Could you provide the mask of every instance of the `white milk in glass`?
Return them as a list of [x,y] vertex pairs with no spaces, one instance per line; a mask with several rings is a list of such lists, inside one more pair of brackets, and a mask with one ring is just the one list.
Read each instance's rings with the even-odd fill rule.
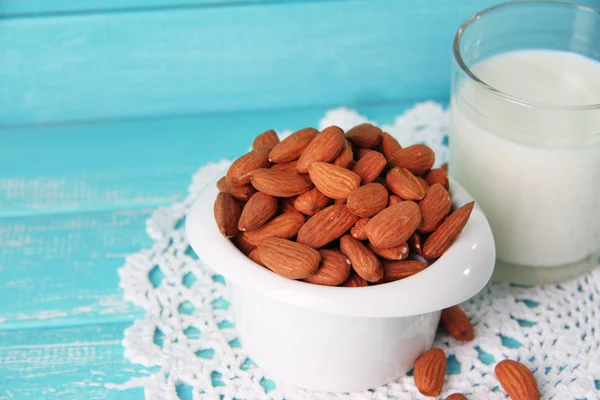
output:
[[[542,269],[575,266],[597,257],[600,246],[600,109],[592,106],[600,104],[600,63],[575,53],[549,50],[520,50],[493,56],[475,65],[471,70],[482,82],[520,101],[515,102],[498,95],[472,79],[465,79],[455,87],[452,103],[451,161],[450,172],[474,197],[484,211],[491,225],[496,242],[498,262]],[[519,102],[536,105],[535,111]],[[570,276],[563,268],[563,275]]]

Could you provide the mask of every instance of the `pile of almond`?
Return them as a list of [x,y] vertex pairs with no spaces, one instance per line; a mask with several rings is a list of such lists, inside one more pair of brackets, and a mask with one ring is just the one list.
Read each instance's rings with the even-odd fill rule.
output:
[[438,258],[454,243],[469,219],[474,203],[469,203],[452,212],[448,175],[444,168],[432,169],[436,156],[429,146],[418,144],[404,148],[390,135],[372,124],[361,124],[345,132],[337,126],[331,126],[320,132],[312,128],[301,129],[280,142],[274,131],[265,131],[254,140],[253,150],[234,161],[227,173],[217,184],[219,191],[214,207],[214,214],[221,233],[232,240],[242,252],[257,263],[282,276],[322,285],[355,287],[398,280],[422,271],[432,261]]

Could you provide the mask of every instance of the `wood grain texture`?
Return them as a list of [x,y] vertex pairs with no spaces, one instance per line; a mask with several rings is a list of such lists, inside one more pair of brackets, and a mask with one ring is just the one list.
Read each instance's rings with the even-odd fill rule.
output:
[[475,11],[498,2],[494,0],[433,0],[425,2],[375,1],[348,0],[343,2],[295,2],[252,4],[242,7],[207,7],[139,12],[76,15],[4,20],[0,25],[0,81],[4,84],[0,96],[0,124],[21,124],[92,119],[223,111],[280,109],[321,105],[376,103],[430,98],[439,99],[448,97],[452,37],[459,24]]
[[121,342],[124,329],[128,327],[130,323],[116,323],[112,324],[93,325],[64,328],[31,329],[5,332],[0,332],[0,399],[43,399],[58,398],[87,400],[92,399],[138,399],[144,396],[141,388],[122,390],[112,389],[113,385],[122,384],[135,377],[147,376],[152,371],[139,365],[133,365],[124,360]]

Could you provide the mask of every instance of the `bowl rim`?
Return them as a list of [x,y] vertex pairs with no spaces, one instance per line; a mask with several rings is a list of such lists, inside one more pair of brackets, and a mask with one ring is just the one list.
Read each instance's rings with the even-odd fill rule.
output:
[[[408,278],[385,284],[355,288],[322,286],[284,278],[255,263],[238,250],[231,241],[220,234],[213,215],[214,200],[218,192],[215,180],[207,185],[199,195],[186,218],[186,233],[191,246],[201,260],[226,279],[227,284],[240,285],[254,292],[291,305],[319,312],[355,317],[404,317],[438,311],[465,301],[477,294],[487,283],[491,277],[495,262],[495,245],[490,225],[480,207],[476,203],[469,221],[455,243],[437,260],[424,270]],[[459,206],[472,201],[472,197],[454,180],[450,179],[451,192],[454,205]]]

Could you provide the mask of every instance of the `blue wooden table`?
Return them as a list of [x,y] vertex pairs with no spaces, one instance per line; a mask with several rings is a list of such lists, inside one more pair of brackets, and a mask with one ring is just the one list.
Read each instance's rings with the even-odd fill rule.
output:
[[393,0],[281,0],[189,1],[178,5],[166,0],[4,0],[0,2],[0,398],[45,398],[118,399],[143,397],[143,389],[115,390],[110,387],[152,371],[125,361],[120,343],[124,330],[143,312],[122,298],[116,271],[127,255],[152,244],[145,232],[145,221],[154,208],[183,198],[193,172],[205,162],[234,157],[247,149],[253,136],[267,129],[293,129],[316,124],[326,109],[345,104],[380,122],[389,122],[401,111],[420,99],[447,101],[451,60],[450,43],[459,23],[475,11],[498,2],[493,0],[432,0],[416,2]]

